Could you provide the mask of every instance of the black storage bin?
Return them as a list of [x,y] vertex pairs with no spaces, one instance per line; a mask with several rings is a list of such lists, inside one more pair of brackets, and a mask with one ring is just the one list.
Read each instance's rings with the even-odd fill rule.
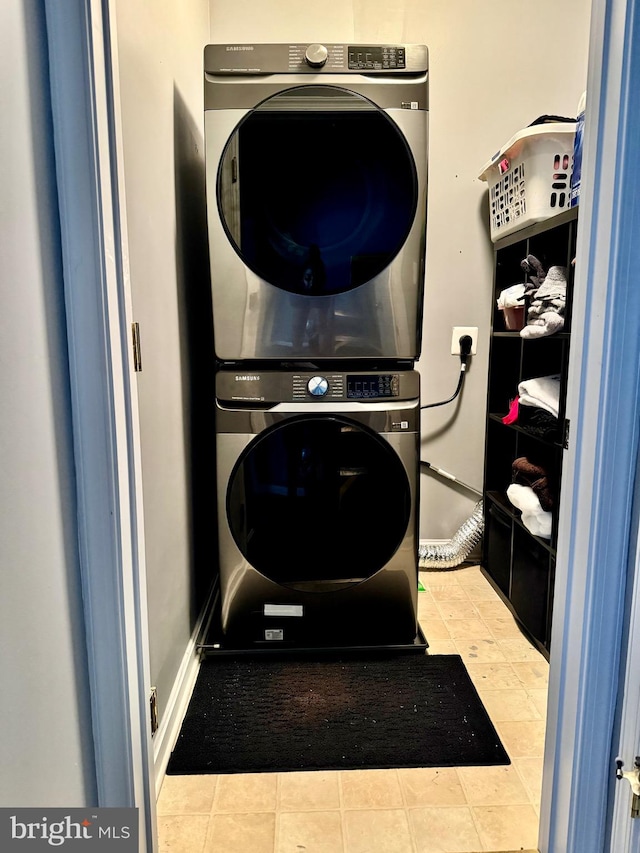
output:
[[518,525],[514,529],[514,543],[510,599],[517,616],[529,633],[541,643],[545,643],[547,639],[547,622],[549,575],[549,551],[525,530]]
[[512,534],[510,517],[492,503],[488,507],[486,522],[485,542],[486,546],[486,564],[488,572],[498,586],[507,597],[510,592],[510,582],[511,538]]

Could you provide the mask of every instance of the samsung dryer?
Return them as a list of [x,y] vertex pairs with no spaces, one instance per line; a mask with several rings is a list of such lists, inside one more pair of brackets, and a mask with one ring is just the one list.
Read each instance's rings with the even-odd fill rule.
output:
[[207,208],[216,355],[221,361],[327,359],[415,359],[419,356],[422,319],[427,196],[428,82],[428,50],[419,45],[270,44],[209,45],[204,49],[204,81]]
[[244,647],[303,645],[311,646],[412,644],[417,634],[418,541],[417,514],[419,451],[419,375],[416,371],[328,373],[272,371],[243,372],[224,370],[217,375],[217,445],[221,611],[222,631],[228,643]]

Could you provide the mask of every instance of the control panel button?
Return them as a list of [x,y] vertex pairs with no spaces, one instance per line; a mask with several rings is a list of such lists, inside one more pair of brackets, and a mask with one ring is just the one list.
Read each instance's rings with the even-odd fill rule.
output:
[[310,67],[315,68],[324,66],[328,58],[328,49],[322,44],[315,43],[310,45],[305,52],[305,60]]
[[325,396],[328,392],[329,386],[327,379],[321,376],[314,376],[307,382],[307,389],[312,396],[319,397]]

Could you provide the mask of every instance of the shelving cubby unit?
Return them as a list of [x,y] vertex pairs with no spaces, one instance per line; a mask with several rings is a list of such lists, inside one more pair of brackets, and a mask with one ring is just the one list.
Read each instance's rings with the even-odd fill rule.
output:
[[[500,239],[494,246],[494,293],[489,365],[484,484],[485,530],[482,563],[483,572],[513,613],[524,632],[548,659],[552,617],[558,518],[563,460],[568,425],[564,416],[571,330],[571,312],[577,221],[577,207]],[[564,327],[561,332],[535,339],[523,339],[519,332],[506,330],[502,311],[496,307],[499,292],[514,284],[527,282],[527,277],[519,263],[530,254],[536,256],[545,268],[557,265],[567,267],[567,290]],[[521,521],[521,514],[508,500],[506,491],[512,480],[512,462],[522,456],[544,467],[554,483],[555,498],[550,539],[534,536]],[[557,434],[551,437],[540,437],[516,422],[508,426],[502,421],[518,391],[520,381],[555,374],[560,375],[560,398]]]

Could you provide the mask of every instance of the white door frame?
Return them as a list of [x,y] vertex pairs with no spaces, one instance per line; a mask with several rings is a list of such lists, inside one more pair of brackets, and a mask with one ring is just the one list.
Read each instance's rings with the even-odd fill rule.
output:
[[[155,806],[152,751],[148,720],[148,652],[137,396],[130,360],[129,334],[131,315],[121,148],[115,120],[119,107],[113,0],[45,0],[51,65],[57,171],[61,213],[79,503],[79,519],[98,785],[100,805],[137,805],[141,811],[142,850],[155,850]],[[572,435],[564,476],[556,593],[540,845],[544,853],[582,853],[604,849],[606,802],[624,603],[623,592],[632,497],[629,448],[637,452],[638,387],[627,387],[638,366],[637,297],[616,262],[621,245],[617,228],[622,211],[618,139],[628,105],[626,21],[637,0],[593,0],[584,172],[586,186],[581,203],[568,410]],[[616,469],[624,459],[627,471]]]
[[157,850],[154,771],[149,708],[149,660],[137,393],[131,355],[131,303],[129,283],[121,142],[118,135],[119,96],[113,0],[45,0],[57,184],[59,200],[77,490],[78,528],[98,796],[98,807],[138,807],[141,852]]
[[[638,385],[640,381],[640,360],[636,341],[640,333],[640,202],[640,110],[640,8],[636,2],[628,7],[623,57],[623,82],[620,107],[620,129],[616,154],[620,175],[618,188],[620,215],[615,224],[616,246],[615,278],[618,283],[617,293],[617,315],[612,322],[612,332],[617,335],[619,325],[625,321],[630,324],[625,338],[615,343],[622,368],[619,372],[619,390],[627,416],[634,420],[636,442],[640,421],[638,406]],[[640,458],[629,453],[627,478],[630,491],[625,493],[626,509],[629,519],[629,541],[626,564],[621,566],[621,578],[624,583],[626,567],[626,590],[619,591],[624,600],[623,629],[620,635],[621,660],[618,675],[617,703],[608,777],[609,787],[606,833],[606,850],[610,853],[629,853],[640,850],[640,820],[630,818],[631,792],[628,784],[613,782],[615,760],[618,755],[624,760],[625,770],[630,770],[640,748]],[[635,331],[636,349],[631,346]]]

